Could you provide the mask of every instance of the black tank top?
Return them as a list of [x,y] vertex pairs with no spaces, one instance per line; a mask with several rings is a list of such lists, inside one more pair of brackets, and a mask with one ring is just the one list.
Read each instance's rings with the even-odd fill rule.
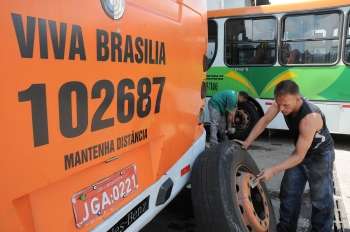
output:
[[325,116],[317,106],[311,103],[304,99],[302,99],[303,103],[298,113],[292,115],[284,116],[287,125],[289,129],[294,140],[295,145],[299,136],[299,125],[301,120],[307,115],[311,113],[318,113],[321,115],[323,122],[323,126],[315,135],[312,143],[307,153],[307,154],[316,153],[320,153],[334,149],[334,143],[326,124]]

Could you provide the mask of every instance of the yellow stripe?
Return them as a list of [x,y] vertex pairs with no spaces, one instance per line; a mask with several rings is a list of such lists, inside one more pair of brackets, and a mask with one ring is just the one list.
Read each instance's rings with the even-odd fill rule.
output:
[[276,77],[275,79],[271,80],[263,90],[261,94],[261,95],[265,95],[266,94],[280,82],[286,80],[291,80],[295,78],[296,76],[297,75],[293,72],[289,70],[283,72]]
[[225,76],[230,78],[240,83],[248,89],[255,97],[258,96],[258,95],[255,88],[254,87],[247,79],[247,78],[240,74],[234,71],[229,71]]

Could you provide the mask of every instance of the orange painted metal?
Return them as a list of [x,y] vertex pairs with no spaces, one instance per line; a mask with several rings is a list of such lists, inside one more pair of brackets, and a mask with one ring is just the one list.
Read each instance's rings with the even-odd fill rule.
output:
[[236,16],[258,15],[263,14],[283,13],[292,12],[304,11],[311,10],[319,10],[323,9],[340,7],[345,6],[350,6],[350,0],[306,0],[301,2],[288,3],[284,3],[273,5],[265,5],[249,7],[239,8],[232,8],[217,10],[208,11],[208,18],[218,18]]
[[[197,117],[202,102],[200,91],[203,74],[202,63],[207,44],[207,28],[206,1],[185,0],[181,1],[129,0],[125,1],[125,11],[121,19],[114,20],[105,13],[100,0],[81,1],[7,0],[1,2],[0,15],[0,32],[2,47],[0,54],[1,139],[0,145],[3,149],[0,160],[0,173],[2,180],[2,188],[0,192],[0,231],[77,231],[71,200],[73,195],[82,189],[132,164],[137,167],[138,189],[116,204],[114,210],[107,212],[78,231],[89,231],[103,221],[119,208],[126,205],[161,177],[203,133],[203,128],[197,124]],[[63,136],[62,132],[68,112],[60,112],[60,107],[66,110],[67,106],[59,100],[74,83],[86,89],[88,111],[86,128],[77,136]],[[132,38],[132,48],[136,52],[136,43],[152,42],[153,56],[160,50],[159,44],[163,41],[166,59],[163,64],[151,64],[144,59],[141,63],[126,61],[111,61],[111,32],[121,35],[125,47],[127,37]],[[114,95],[100,120],[114,119],[114,125],[98,130],[92,130],[93,119],[106,96],[106,90],[102,88],[100,97],[92,97],[96,83],[103,80],[114,85]],[[48,142],[35,147],[32,114],[38,113],[32,111],[31,101],[39,102],[47,106]],[[127,79],[134,83],[134,88],[125,88],[125,92],[130,93],[134,96],[135,111],[132,118],[126,123],[117,120],[117,112],[123,108],[126,112],[128,107],[119,105],[121,93],[117,88],[121,81]],[[151,112],[145,117],[138,116],[136,109],[140,95],[137,91],[141,78],[147,78],[146,82],[151,84],[151,92],[148,99],[141,101],[144,110],[146,103],[151,101]],[[110,58],[104,61],[97,61],[97,36],[98,30],[106,32],[108,36]],[[77,104],[84,104],[77,100],[77,91],[73,90],[70,96],[72,112],[72,127],[77,128],[82,122],[77,120]],[[33,31],[33,53],[31,58],[22,57],[18,39],[22,36],[24,49],[30,50],[30,31]],[[159,113],[155,109],[160,86],[157,82],[156,77],[165,77]],[[146,132],[138,142],[131,143],[130,139],[140,130]],[[46,90],[38,97],[29,91],[31,86]],[[84,45],[85,59],[72,48],[76,47]],[[114,148],[109,147],[103,154],[95,150],[113,142]],[[74,167],[67,165],[65,158],[73,157]],[[60,59],[57,52],[61,47],[63,55]],[[44,120],[36,119],[40,125],[45,125]],[[147,92],[146,88],[139,88],[141,92]],[[123,142],[127,141],[128,146],[123,146]],[[78,40],[80,31],[82,41]],[[47,51],[45,58],[45,44]],[[42,131],[46,128],[38,127]]]

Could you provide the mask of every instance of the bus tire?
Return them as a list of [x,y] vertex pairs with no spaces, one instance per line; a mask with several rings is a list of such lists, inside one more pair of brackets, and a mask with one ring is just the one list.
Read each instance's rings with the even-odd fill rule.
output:
[[[236,118],[245,118],[246,122],[246,123],[237,124],[235,128],[236,129],[234,134],[228,135],[229,139],[236,139],[245,140],[248,136],[250,132],[253,128],[260,118],[261,116],[259,112],[254,103],[248,101],[239,104],[238,107],[236,115],[237,115]],[[241,119],[240,119],[240,121],[245,121]]]
[[264,231],[275,232],[276,223],[272,205],[266,187],[264,183],[259,184],[256,188],[250,189],[251,193],[250,197],[250,206],[248,200],[243,202],[237,198],[244,192],[240,191],[241,185],[247,186],[247,182],[242,181],[244,177],[257,175],[259,171],[256,164],[247,151],[243,150],[232,141],[230,141],[211,147],[198,157],[193,167],[191,179],[192,193],[192,203],[198,231],[207,232],[236,232],[240,231],[245,232],[253,231],[255,232]]

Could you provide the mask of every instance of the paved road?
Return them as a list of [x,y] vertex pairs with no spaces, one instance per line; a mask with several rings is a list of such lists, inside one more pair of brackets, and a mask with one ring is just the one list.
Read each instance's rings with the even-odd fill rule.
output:
[[[185,189],[173,202],[169,204],[165,210],[159,215],[147,226],[141,232],[196,232],[196,223],[193,214],[191,202],[191,194],[189,189]],[[293,149],[292,141],[288,137],[286,133],[274,131],[268,136],[264,136],[254,143],[249,152],[257,163],[260,169],[268,167],[287,158]],[[337,194],[339,199],[340,211],[343,218],[343,222],[346,222],[346,212],[350,218],[350,168],[350,136],[334,136],[336,144],[336,158],[335,167],[336,171],[335,176],[337,190]],[[309,191],[307,186],[305,191],[300,218],[298,224],[298,232],[305,232],[309,231],[310,222],[311,206],[309,198]],[[267,184],[276,216],[278,219],[279,204],[278,195],[282,174],[276,176]],[[342,226],[346,228],[348,224]],[[350,230],[343,230],[349,232]]]

